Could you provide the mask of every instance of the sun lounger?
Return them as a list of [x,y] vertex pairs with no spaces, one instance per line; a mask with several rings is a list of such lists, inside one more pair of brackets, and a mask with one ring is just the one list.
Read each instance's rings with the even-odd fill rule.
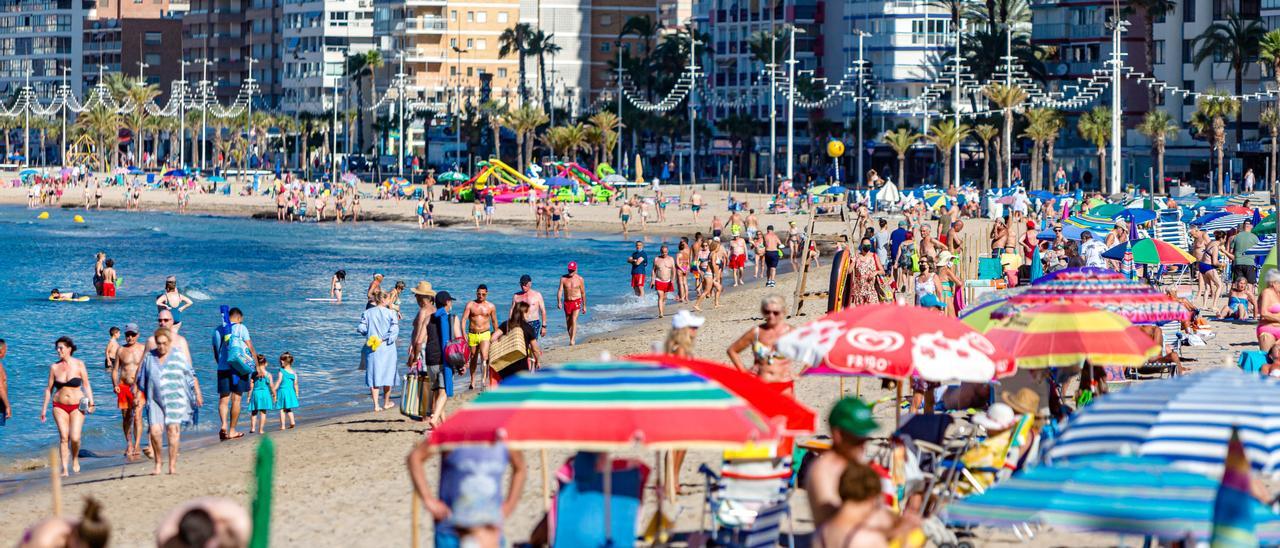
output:
[[571,461],[572,480],[563,483],[556,497],[554,512],[553,546],[559,548],[585,548],[609,546],[632,546],[636,537],[636,523],[649,470],[642,462],[614,460],[612,473],[609,478],[608,515],[609,529],[605,530],[606,500],[604,489],[604,475],[596,470],[597,455],[593,453],[578,453]]
[[[784,517],[791,519],[790,502],[792,469],[789,457],[768,459],[724,460],[719,475],[704,464],[700,469],[707,482],[707,503],[713,515],[714,528],[713,535],[719,546],[756,548],[776,546],[781,536],[781,524]],[[794,546],[792,536],[788,535],[788,546]]]

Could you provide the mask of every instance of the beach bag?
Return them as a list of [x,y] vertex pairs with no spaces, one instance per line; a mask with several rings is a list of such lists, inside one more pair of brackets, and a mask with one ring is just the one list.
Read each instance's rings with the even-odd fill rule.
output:
[[431,382],[427,375],[419,373],[416,369],[405,374],[404,381],[404,389],[400,405],[401,414],[411,419],[420,421],[425,419],[430,413],[432,409],[432,399],[434,394],[431,389]]
[[500,372],[513,364],[527,358],[528,347],[522,330],[517,326],[512,330],[504,333],[502,337],[492,343],[490,349],[490,367],[496,372]]
[[444,356],[446,364],[455,370],[460,370],[468,363],[470,356],[470,349],[465,338],[457,337],[450,341],[444,348]]
[[233,372],[241,376],[248,376],[253,373],[255,365],[255,360],[244,340],[232,332],[226,335],[224,339],[224,344],[226,348],[226,362]]

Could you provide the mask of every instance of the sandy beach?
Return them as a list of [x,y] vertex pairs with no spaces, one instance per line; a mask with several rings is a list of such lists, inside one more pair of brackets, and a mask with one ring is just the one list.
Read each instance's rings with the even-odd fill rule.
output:
[[[395,411],[353,414],[270,435],[276,441],[277,455],[272,541],[276,546],[408,546],[410,541],[410,486],[403,459],[426,430],[425,424],[407,421]],[[200,496],[224,496],[248,505],[255,438],[251,437],[183,452],[178,476],[149,477],[150,463],[138,463],[87,472],[68,480],[63,491],[64,514],[78,515],[83,497],[92,495],[103,503],[115,546],[149,546],[155,526],[167,511],[183,501]],[[699,334],[697,356],[724,362],[727,344],[761,320],[757,302],[772,291],[790,297],[795,287],[794,275],[780,275],[777,289],[767,290],[760,281],[726,294],[719,308],[704,311],[708,321]],[[544,360],[553,363],[646,352],[665,337],[670,321],[653,319],[622,330],[596,336],[577,346],[550,348]],[[16,543],[26,526],[49,515],[51,498],[46,482],[38,481],[14,494],[0,498],[0,544]],[[1216,335],[1204,346],[1184,349],[1192,370],[1233,365],[1236,352],[1254,346],[1252,325],[1212,322]],[[544,513],[541,485],[544,470],[537,453],[525,455],[530,466],[529,480],[516,513],[507,521],[507,539],[523,542]],[[1075,546],[1112,546],[1118,539],[1110,535],[1081,535],[1042,529],[1033,541],[1023,542],[1006,530],[979,530],[978,545]],[[686,463],[683,476],[684,493],[678,501],[677,532],[697,529],[704,489],[695,471],[700,464],[718,462],[719,453],[693,452]],[[266,197],[193,195],[191,212],[225,215],[274,215],[274,204]],[[840,393],[840,382],[830,377],[804,377],[797,384],[797,399],[816,409],[822,418]],[[573,206],[573,230],[606,233],[620,233],[616,208],[601,206]],[[704,214],[694,226],[691,212],[668,210],[670,223],[648,229],[650,235],[684,235],[706,229],[712,217]],[[411,221],[415,202],[364,201],[365,210],[386,221]],[[496,223],[514,227],[532,227],[532,217],[526,205],[500,205]],[[469,221],[470,205],[437,203],[436,214],[442,220],[457,223]],[[143,196],[144,210],[174,210],[177,202],[171,193],[150,191]],[[802,495],[796,498],[795,532],[804,533],[813,530]],[[26,189],[0,189],[0,203],[26,204]],[[890,394],[874,381],[860,384],[862,397],[874,401]],[[704,197],[720,212],[727,193],[706,190]],[[887,404],[876,406],[883,425],[891,425],[893,409]],[[569,456],[568,452],[550,451],[548,461],[553,470]],[[115,208],[121,204],[119,189],[109,189],[103,202]],[[786,226],[787,216],[763,216],[760,224]],[[653,452],[637,450],[625,455],[653,461]],[[430,524],[419,527],[425,545],[430,545]],[[438,462],[431,462],[427,478],[438,478]],[[653,496],[647,496],[644,517],[653,514]],[[468,395],[450,401],[450,411],[469,400]],[[82,203],[82,196],[66,196],[65,206]],[[812,305],[808,316],[789,320],[794,326],[814,317]],[[860,385],[851,379],[844,386],[852,394]],[[363,392],[363,386],[351,386],[353,400]],[[971,223],[969,230],[984,231],[982,223]],[[825,281],[826,267],[812,275]],[[763,203],[759,197],[750,197],[751,204]],[[669,314],[688,305],[667,308]]]

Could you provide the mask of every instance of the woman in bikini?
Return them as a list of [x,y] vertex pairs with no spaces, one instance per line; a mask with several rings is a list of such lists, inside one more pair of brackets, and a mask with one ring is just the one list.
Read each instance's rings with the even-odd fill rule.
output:
[[169,310],[172,314],[174,319],[173,328],[176,331],[180,330],[182,322],[182,313],[193,304],[193,301],[188,297],[180,293],[176,286],[176,276],[169,276],[166,280],[164,293],[158,297],[155,302],[158,310]]
[[1219,265],[1223,264],[1222,256],[1226,255],[1228,260],[1234,259],[1226,249],[1226,232],[1220,231],[1214,234],[1214,238],[1210,240],[1202,255],[1198,266],[1205,288],[1205,292],[1201,294],[1201,304],[1211,310],[1217,310],[1224,286],[1219,270]]
[[331,288],[330,295],[337,303],[342,303],[342,292],[343,288],[342,284],[346,276],[345,270],[338,270],[331,279]]
[[77,347],[69,337],[63,336],[56,340],[55,347],[60,359],[50,366],[40,417],[42,423],[46,421],[48,408],[51,400],[53,405],[53,416],[59,432],[59,437],[62,471],[62,476],[68,476],[68,458],[71,462],[71,470],[79,474],[80,468],[78,455],[81,441],[81,433],[85,419],[85,413],[93,411],[95,406],[86,368],[82,360],[72,357]]
[[688,302],[688,294],[687,279],[691,269],[691,252],[686,239],[682,238],[678,245],[678,250],[675,258],[677,267],[676,276],[677,302]]
[[[785,312],[785,301],[781,296],[774,294],[766,297],[762,300],[760,309],[764,319],[763,323],[750,329],[730,345],[727,352],[730,361],[737,369],[754,373],[763,381],[777,388],[780,393],[790,396],[794,393],[794,379],[790,361],[775,353],[776,342],[793,328],[784,322]],[[752,355],[752,366],[749,370],[741,363],[740,354],[749,348]]]
[[704,244],[697,254],[696,271],[698,275],[698,295],[693,308],[696,311],[701,311],[700,305],[703,299],[711,293],[719,275],[715,271],[715,264],[712,259],[713,247],[718,249],[719,244],[712,241],[710,245]]

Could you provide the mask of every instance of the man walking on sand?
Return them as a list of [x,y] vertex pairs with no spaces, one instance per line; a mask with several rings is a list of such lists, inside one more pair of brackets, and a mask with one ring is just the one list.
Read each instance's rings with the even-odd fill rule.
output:
[[585,281],[578,273],[576,262],[568,262],[568,274],[562,275],[557,294],[557,309],[563,309],[566,319],[566,327],[570,346],[576,344],[576,331],[579,315],[585,311],[586,300]]
[[466,304],[461,322],[467,327],[467,341],[471,349],[471,358],[469,380],[469,389],[475,389],[475,372],[482,367],[487,369],[488,365],[490,340],[493,328],[496,321],[496,306],[491,302],[487,302],[487,285],[481,284],[476,288],[476,299]]
[[627,261],[631,266],[631,286],[636,296],[643,297],[644,293],[645,278],[648,267],[648,259],[647,255],[643,250],[644,245],[642,241],[637,240],[635,243],[635,250],[630,256]]
[[691,197],[690,204],[691,202],[691,210],[693,214],[693,221],[695,225],[698,221],[699,212],[702,210],[702,195],[696,191],[694,191]]
[[630,201],[623,201],[619,208],[619,218],[621,222],[623,235],[626,239],[629,230],[628,225],[632,211],[632,207]]
[[775,280],[777,267],[780,261],[780,251],[781,241],[775,232],[773,225],[768,225],[764,237],[765,252],[764,258],[767,269],[767,278],[766,287],[775,287],[777,282]]
[[146,351],[143,344],[139,344],[138,339],[140,329],[135,323],[127,323],[124,328],[124,344],[118,347],[112,360],[111,376],[113,389],[118,398],[118,406],[122,415],[122,428],[126,443],[125,460],[140,458],[142,454],[140,444],[143,434],[142,415],[138,403],[141,398],[137,393],[136,383],[139,369]]
[[444,355],[439,326],[431,320],[436,318],[436,298],[437,294],[428,281],[421,281],[411,290],[420,309],[413,320],[410,346],[406,363],[407,369],[417,369],[427,376],[430,390],[433,394],[432,414],[429,419],[431,427],[435,427],[442,418],[435,411],[443,408],[443,403],[447,396],[446,387],[452,380],[451,369],[444,367]]
[[[224,323],[213,331],[213,350],[217,360],[217,386],[219,398],[220,440],[242,438],[244,434],[235,430],[241,410],[242,395],[249,390],[249,379],[241,376],[232,370],[228,362],[228,349],[231,339],[236,338],[241,340],[254,357],[258,354],[250,338],[249,332],[243,324],[243,315],[239,308],[228,308],[224,317]],[[162,310],[159,314],[166,314],[168,310]]]
[[533,328],[535,339],[545,336],[547,327],[546,307],[542,294],[532,288],[532,279],[530,275],[526,274],[520,277],[520,291],[514,294],[511,308],[508,313],[508,317],[514,313],[517,303],[523,302],[530,305],[523,319]]
[[653,286],[658,296],[658,317],[663,318],[665,314],[665,302],[668,296],[674,289],[674,279],[676,268],[675,259],[670,255],[668,245],[660,245],[660,253],[653,261]]

